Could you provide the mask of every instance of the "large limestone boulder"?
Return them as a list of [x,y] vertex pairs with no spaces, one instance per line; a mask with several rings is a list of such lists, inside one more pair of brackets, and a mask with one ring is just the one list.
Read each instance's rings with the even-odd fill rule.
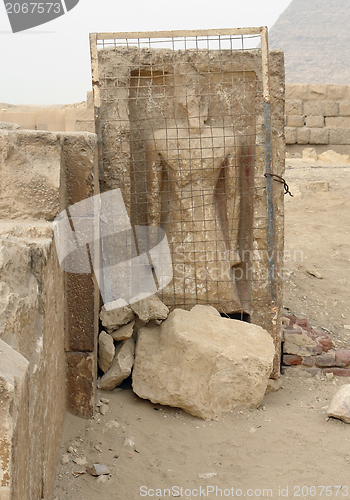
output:
[[272,366],[275,352],[271,336],[261,327],[236,320],[219,317],[215,309],[207,308],[206,312],[201,308],[194,307],[191,311],[175,309],[159,327],[144,327],[139,330],[133,373],[133,390],[140,397],[158,403],[181,408],[191,414],[206,419],[217,419],[224,413],[238,407],[255,407],[260,404],[264,396]]

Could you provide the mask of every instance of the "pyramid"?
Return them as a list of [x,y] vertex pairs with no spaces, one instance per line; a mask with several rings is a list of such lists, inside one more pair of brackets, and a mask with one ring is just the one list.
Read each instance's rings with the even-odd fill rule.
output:
[[339,84],[350,84],[350,0],[292,0],[290,4],[270,30],[269,37],[270,49],[282,49],[285,53],[286,83],[316,83]]

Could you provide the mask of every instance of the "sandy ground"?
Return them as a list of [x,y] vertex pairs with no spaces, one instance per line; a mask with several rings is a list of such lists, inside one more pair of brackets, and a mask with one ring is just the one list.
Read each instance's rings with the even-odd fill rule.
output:
[[[299,498],[303,499],[326,498],[350,498],[350,427],[338,420],[326,418],[326,408],[340,385],[350,383],[349,379],[339,378],[329,381],[300,372],[297,368],[290,368],[282,377],[284,387],[277,392],[267,394],[258,409],[231,412],[218,422],[206,422],[173,408],[159,406],[138,398],[127,383],[111,393],[100,392],[100,398],[108,398],[107,413],[90,420],[83,420],[66,413],[60,456],[68,463],[58,465],[55,499],[102,500],[133,500],[139,498],[163,499],[170,496],[193,500],[197,498]],[[286,164],[286,179],[295,197],[286,199],[286,267],[291,273],[285,284],[284,303],[287,311],[301,317],[306,317],[315,329],[323,328],[338,346],[349,347],[350,329],[345,328],[350,322],[349,286],[350,276],[350,200],[347,192],[350,181],[350,166],[290,159]],[[87,467],[78,462],[84,456],[88,465],[97,462],[108,466],[112,474],[98,478],[88,474],[74,475]],[[312,276],[308,271],[317,272],[319,277]]]

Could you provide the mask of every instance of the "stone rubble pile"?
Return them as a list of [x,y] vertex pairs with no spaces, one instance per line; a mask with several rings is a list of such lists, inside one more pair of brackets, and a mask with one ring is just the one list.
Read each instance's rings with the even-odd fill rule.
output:
[[129,305],[120,299],[110,311],[103,305],[100,315],[101,322],[105,330],[101,331],[98,341],[98,364],[100,369],[104,375],[98,379],[98,388],[110,391],[114,389],[130,376],[134,362],[135,344],[136,333],[139,327],[144,325],[152,320],[160,321],[165,319],[169,313],[168,309],[155,295],[151,296],[147,296],[139,295],[139,300]]
[[133,391],[140,397],[157,403],[181,408],[191,414],[206,419],[218,419],[224,413],[238,407],[256,407],[260,405],[265,394],[272,369],[275,351],[272,338],[268,332],[259,326],[240,321],[222,317],[214,307],[197,305],[190,310],[175,309],[169,314],[168,308],[155,296],[150,296],[129,305],[120,301],[116,309],[110,310],[103,306],[100,317],[104,329],[99,336],[99,352],[98,363],[103,374],[98,380],[98,388],[106,390],[113,390],[132,373],[132,381]]
[[347,349],[332,349],[332,341],[326,333],[322,333],[316,332],[309,327],[306,319],[298,319],[293,316],[285,316],[283,319],[283,328],[282,349],[283,351],[282,362],[284,366],[299,366],[314,375],[321,370],[323,374],[332,373],[336,376],[350,377],[350,351]]

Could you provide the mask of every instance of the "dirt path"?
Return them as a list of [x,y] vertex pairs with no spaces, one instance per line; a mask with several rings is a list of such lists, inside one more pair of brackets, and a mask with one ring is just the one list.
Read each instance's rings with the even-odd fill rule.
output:
[[[205,422],[176,409],[156,405],[138,398],[127,385],[110,393],[100,393],[100,397],[109,399],[106,414],[87,421],[66,414],[61,453],[67,463],[59,465],[55,493],[55,499],[104,500],[133,500],[139,498],[169,498],[170,494],[184,499],[207,498],[295,498],[303,499],[326,498],[350,498],[350,437],[348,425],[334,419],[326,420],[326,407],[339,386],[350,380],[337,378],[331,381],[310,377],[293,367],[283,377],[283,388],[276,393],[267,394],[260,409],[237,411],[227,415],[219,422]],[[350,330],[344,327],[350,324],[349,284],[350,278],[350,200],[347,192],[350,181],[350,166],[287,160],[286,178],[294,197],[286,201],[286,249],[292,257],[285,263],[291,274],[285,285],[285,308],[299,317],[307,317],[312,327],[326,329],[336,345],[349,347]],[[99,462],[109,467],[112,475],[97,479],[87,474],[74,477],[73,473],[86,468],[72,461],[86,456],[88,464]],[[317,272],[322,278],[310,275],[307,271]],[[208,478],[198,477],[208,473],[213,476]],[[70,445],[72,453],[66,452]]]

